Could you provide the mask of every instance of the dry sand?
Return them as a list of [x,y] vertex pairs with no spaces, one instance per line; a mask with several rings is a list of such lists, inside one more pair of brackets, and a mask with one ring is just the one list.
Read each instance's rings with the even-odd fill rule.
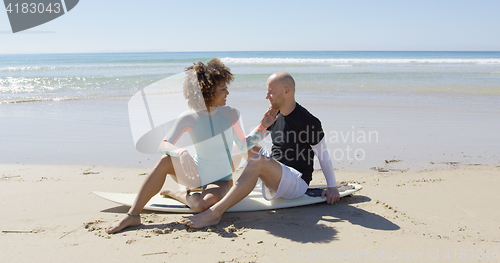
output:
[[[199,230],[192,230],[177,222],[182,215],[146,212],[142,213],[143,225],[112,235],[106,234],[103,229],[122,216],[129,209],[92,195],[91,191],[136,192],[149,169],[114,167],[1,164],[0,169],[0,255],[2,262],[270,262],[331,262],[335,261],[364,262],[381,261],[391,257],[412,262],[452,262],[481,261],[498,262],[500,246],[500,198],[497,193],[500,185],[500,169],[499,165],[452,166],[431,171],[407,172],[364,172],[336,171],[337,180],[360,183],[365,187],[353,196],[344,198],[335,205],[319,204],[302,207],[261,212],[227,213],[219,225]],[[321,172],[316,171],[313,184],[325,183]],[[167,185],[174,185],[168,180]]]

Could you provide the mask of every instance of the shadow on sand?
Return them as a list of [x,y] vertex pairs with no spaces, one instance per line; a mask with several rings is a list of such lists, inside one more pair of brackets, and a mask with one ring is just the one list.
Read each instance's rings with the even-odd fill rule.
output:
[[[144,221],[145,224],[135,227],[128,228],[124,231],[131,231],[139,229],[167,229],[171,230],[175,229],[179,230],[188,229],[189,232],[194,231],[204,231],[217,232],[221,237],[232,238],[238,236],[237,231],[243,229],[261,229],[266,231],[270,234],[279,237],[289,239],[296,242],[307,243],[311,242],[316,243],[326,243],[335,240],[338,232],[335,228],[323,223],[349,222],[352,224],[372,229],[381,230],[392,231],[400,229],[400,227],[387,219],[383,217],[352,206],[354,204],[372,201],[369,197],[358,195],[348,197],[342,198],[340,202],[334,205],[329,205],[324,203],[299,207],[266,211],[250,212],[226,213],[218,225],[198,230],[189,229],[182,224],[177,222],[167,223],[159,223]],[[125,206],[120,206],[104,210],[101,212],[116,213],[126,213],[129,208]],[[152,212],[144,211],[146,216]],[[165,215],[162,213],[155,213],[161,215]]]

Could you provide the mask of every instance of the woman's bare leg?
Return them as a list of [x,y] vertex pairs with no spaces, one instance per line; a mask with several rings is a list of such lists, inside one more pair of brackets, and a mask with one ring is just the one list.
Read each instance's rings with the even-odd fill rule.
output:
[[[150,199],[160,191],[165,181],[167,174],[175,175],[175,170],[170,156],[164,155],[159,161],[156,166],[144,181],[134,202],[128,213],[138,216],[141,212],[144,207]],[[126,227],[140,225],[141,221],[140,217],[134,217],[127,214],[126,216],[106,229],[106,232],[111,234],[120,231]]]

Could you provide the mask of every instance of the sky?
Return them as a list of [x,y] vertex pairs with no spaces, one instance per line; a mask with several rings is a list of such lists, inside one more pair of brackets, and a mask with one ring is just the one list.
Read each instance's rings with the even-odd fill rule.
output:
[[312,50],[355,51],[500,51],[500,15],[500,0],[488,0],[465,1],[461,0],[381,0],[279,1],[237,1],[205,1],[180,1],[158,0],[139,1],[121,0],[81,0],[75,8],[61,17],[31,29],[16,33],[12,33],[6,10],[0,10],[0,54],[63,53],[135,52],[220,51],[307,51]]

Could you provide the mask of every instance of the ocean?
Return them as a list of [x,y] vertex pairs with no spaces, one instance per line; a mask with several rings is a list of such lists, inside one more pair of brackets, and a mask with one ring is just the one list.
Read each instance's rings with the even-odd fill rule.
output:
[[[195,52],[11,55],[0,55],[0,162],[41,163],[53,164],[66,163],[95,165],[152,166],[159,156],[140,153],[135,148],[128,116],[127,103],[135,93],[153,83],[179,73],[196,61],[206,62],[217,56],[232,70],[235,78],[229,89],[228,105],[238,108],[242,114],[247,132],[256,125],[267,107],[265,83],[269,75],[277,71],[288,71],[297,83],[297,101],[321,119],[329,144],[335,167],[341,169],[369,169],[373,167],[387,167],[386,161],[395,160],[389,168],[408,169],[429,169],[438,164],[499,164],[500,142],[497,133],[500,127],[500,52],[353,52],[318,51],[270,52]],[[173,116],[180,114],[175,108],[169,113]]]
[[184,68],[197,61],[207,61],[214,57],[218,57],[229,66],[237,76],[231,88],[238,89],[262,87],[261,76],[266,76],[278,70],[287,71],[303,82],[301,88],[346,93],[385,93],[420,94],[424,93],[439,94],[500,95],[499,83],[500,73],[500,52],[190,52],[188,53],[123,53],[101,54],[57,54],[35,55],[0,55],[0,103],[9,103],[52,100],[52,101],[107,98],[124,99],[138,89],[168,76],[182,72]]

